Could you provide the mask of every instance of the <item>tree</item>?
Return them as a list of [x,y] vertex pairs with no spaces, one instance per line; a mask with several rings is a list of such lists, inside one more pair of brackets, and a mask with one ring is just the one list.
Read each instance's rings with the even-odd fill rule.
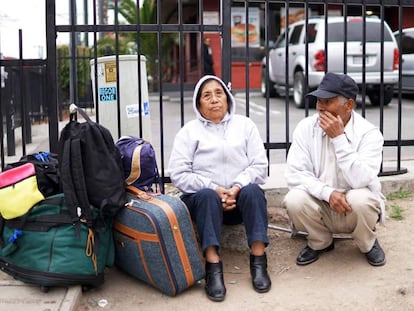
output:
[[[63,103],[69,104],[69,98],[70,90],[69,92],[70,82],[70,61],[71,61],[69,45],[62,45],[57,47],[57,66],[58,74],[57,74],[59,81],[58,80],[59,99],[62,105]],[[85,98],[88,94],[88,83],[90,80],[90,65],[89,61],[91,57],[91,49],[87,47],[83,46],[76,46],[76,70],[77,92],[78,98]]]
[[[144,0],[140,9],[138,9],[134,0],[123,0],[119,2],[118,12],[125,20],[128,24],[157,24],[157,7],[155,1],[151,0]],[[137,51],[138,52],[146,57],[147,61],[147,68],[148,74],[155,80],[157,80],[157,65],[159,61],[158,56],[158,40],[157,33],[153,32],[142,32],[140,33],[131,33],[129,36],[130,41],[136,43]],[[175,45],[177,34],[168,33],[162,35],[161,45],[162,51],[166,51],[161,55],[163,67],[167,68],[171,67],[171,53],[172,49]]]

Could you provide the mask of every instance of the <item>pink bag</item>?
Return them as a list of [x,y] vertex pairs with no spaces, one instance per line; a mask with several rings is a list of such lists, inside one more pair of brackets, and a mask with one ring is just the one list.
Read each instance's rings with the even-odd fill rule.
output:
[[23,165],[10,169],[0,173],[0,214],[5,219],[10,219],[19,217],[25,214],[37,203],[44,199],[43,194],[39,191],[34,163],[28,163]]

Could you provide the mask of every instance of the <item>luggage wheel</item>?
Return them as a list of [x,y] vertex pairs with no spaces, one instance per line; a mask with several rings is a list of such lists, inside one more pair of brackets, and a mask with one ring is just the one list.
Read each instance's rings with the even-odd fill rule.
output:
[[87,292],[94,288],[94,286],[88,285],[83,285],[81,286],[82,292]]
[[41,287],[40,285],[40,290],[44,293],[48,293],[50,289],[50,287],[42,285]]

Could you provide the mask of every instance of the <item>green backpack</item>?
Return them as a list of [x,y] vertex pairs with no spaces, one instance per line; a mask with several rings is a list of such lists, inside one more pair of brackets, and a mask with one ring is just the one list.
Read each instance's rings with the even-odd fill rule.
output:
[[81,219],[72,217],[68,210],[63,193],[46,198],[36,205],[26,214],[20,217],[9,220],[0,219],[1,232],[0,239],[0,269],[17,279],[27,283],[39,284],[46,291],[49,287],[58,286],[83,285],[85,289],[101,285],[104,281],[104,270],[106,266],[112,266],[114,261],[114,249],[112,233],[112,219],[99,214],[99,210],[90,206],[93,217],[93,231]]

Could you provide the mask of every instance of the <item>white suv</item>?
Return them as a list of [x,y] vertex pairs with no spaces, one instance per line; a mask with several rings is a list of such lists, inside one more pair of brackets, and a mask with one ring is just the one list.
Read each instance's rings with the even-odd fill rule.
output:
[[[388,25],[383,21],[383,42],[381,35],[381,20],[377,17],[366,17],[365,46],[365,63],[363,59],[364,51],[364,21],[362,17],[347,17],[347,33],[345,37],[344,17],[340,16],[330,17],[319,16],[308,18],[307,36],[305,36],[306,30],[305,20],[294,23],[289,26],[288,31],[281,34],[269,51],[269,79],[266,80],[266,56],[263,60],[261,91],[262,95],[266,97],[267,89],[271,97],[284,94],[286,89],[286,66],[288,66],[288,73],[289,94],[293,96],[295,105],[299,108],[305,107],[306,67],[308,76],[308,91],[316,89],[326,71],[344,73],[344,54],[346,57],[346,73],[352,77],[360,87],[365,82],[366,93],[372,105],[380,105],[381,77],[383,77],[383,104],[387,105],[392,99],[394,86],[398,83],[398,70],[399,52],[396,41]],[[286,33],[288,33],[288,55],[286,55]],[[308,47],[308,62],[306,65],[306,43]],[[327,40],[325,40],[325,26],[327,31]],[[383,64],[380,63],[383,54]]]
[[400,39],[400,35],[399,31],[394,32],[394,35],[399,46],[402,59],[401,68],[402,74],[401,81],[401,85],[402,93],[414,93],[414,28],[407,28],[402,30]]

